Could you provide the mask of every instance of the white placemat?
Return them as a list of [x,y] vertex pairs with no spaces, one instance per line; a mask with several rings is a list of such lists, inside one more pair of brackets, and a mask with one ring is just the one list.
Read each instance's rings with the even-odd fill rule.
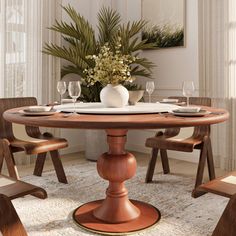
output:
[[223,182],[232,184],[236,185],[236,176],[235,176],[229,175],[231,176],[226,177],[221,180]]
[[[138,103],[135,105],[131,106],[131,105],[120,108],[109,108],[105,107],[100,103],[76,103],[76,112],[78,113],[91,114],[145,114],[154,113],[169,112],[175,109],[179,108],[179,106],[171,104],[155,103]],[[74,107],[73,103],[68,103],[70,104],[66,104],[55,106],[54,108],[59,111],[64,112],[72,112],[74,111]]]
[[1,176],[0,179],[0,187],[2,187],[12,184],[16,183],[16,182],[12,180]]

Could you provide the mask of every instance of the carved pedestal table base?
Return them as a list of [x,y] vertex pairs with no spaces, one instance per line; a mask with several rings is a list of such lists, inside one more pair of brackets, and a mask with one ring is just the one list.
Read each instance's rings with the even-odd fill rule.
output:
[[109,181],[109,185],[106,192],[106,199],[87,203],[76,209],[74,213],[74,219],[81,227],[91,231],[106,234],[124,234],[142,230],[154,225],[160,218],[160,213],[156,208],[149,204],[138,201],[129,200],[128,196],[128,192],[124,184],[125,181],[133,177],[136,171],[136,159],[131,153],[127,153],[124,148],[126,141],[126,136],[127,130],[107,130],[107,138],[109,147],[109,151],[105,153],[98,159],[97,166],[98,174],[104,179]]

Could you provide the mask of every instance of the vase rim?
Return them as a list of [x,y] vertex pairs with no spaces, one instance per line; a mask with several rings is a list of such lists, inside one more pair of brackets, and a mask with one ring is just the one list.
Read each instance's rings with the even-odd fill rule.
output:
[[120,86],[124,86],[121,84],[108,84],[106,86],[113,87]]

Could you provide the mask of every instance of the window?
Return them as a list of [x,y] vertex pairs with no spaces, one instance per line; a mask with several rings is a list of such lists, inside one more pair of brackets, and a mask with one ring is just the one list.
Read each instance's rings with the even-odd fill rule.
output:
[[55,33],[48,30],[47,28],[53,25],[56,19],[60,21],[61,9],[61,0],[0,0],[0,97],[9,97],[32,96],[37,97],[39,103],[45,103],[53,100],[55,95],[54,88],[55,80],[60,79],[60,63],[56,59],[42,54],[43,47],[44,43],[48,43],[53,42],[60,43],[60,35],[54,35]]

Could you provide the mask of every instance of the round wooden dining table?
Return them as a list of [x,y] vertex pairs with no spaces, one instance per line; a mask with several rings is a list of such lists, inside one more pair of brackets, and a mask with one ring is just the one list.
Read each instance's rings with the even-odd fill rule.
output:
[[106,190],[106,199],[86,203],[76,209],[73,215],[75,221],[81,227],[90,231],[104,234],[119,235],[135,232],[146,229],[154,225],[159,221],[161,214],[157,208],[147,203],[135,200],[130,200],[128,196],[128,191],[125,185],[125,181],[131,178],[135,175],[137,166],[135,156],[125,150],[126,139],[128,130],[135,129],[153,129],[177,127],[189,127],[209,125],[223,122],[228,119],[229,114],[226,110],[209,107],[203,107],[210,113],[202,117],[179,117],[169,113],[163,114],[156,114],[108,115],[85,114],[68,116],[63,113],[59,113],[49,116],[27,116],[18,112],[24,108],[17,108],[6,111],[3,115],[6,120],[13,123],[23,124],[29,126],[63,128],[86,129],[102,129],[106,131],[109,150],[105,153],[101,155],[97,162],[97,170],[100,176],[109,182],[108,188]]

